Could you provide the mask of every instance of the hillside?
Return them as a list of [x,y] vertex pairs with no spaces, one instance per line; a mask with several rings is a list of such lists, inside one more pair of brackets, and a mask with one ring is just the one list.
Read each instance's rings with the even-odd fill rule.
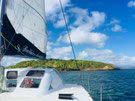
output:
[[91,61],[81,60],[77,60],[78,69],[74,60],[67,60],[51,59],[47,59],[45,60],[35,60],[22,62],[15,64],[17,65],[7,67],[8,69],[13,68],[34,68],[51,67],[57,69],[59,71],[74,71],[79,70],[84,71],[99,70],[119,70],[118,68],[111,64],[104,63],[100,62]]

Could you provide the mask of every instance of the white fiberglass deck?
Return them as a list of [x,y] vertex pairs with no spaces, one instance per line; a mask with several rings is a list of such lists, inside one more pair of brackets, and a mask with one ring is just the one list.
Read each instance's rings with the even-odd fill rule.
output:
[[[55,70],[51,69],[23,69],[19,70],[15,69],[20,72],[18,72],[19,79],[19,83],[18,83],[16,88],[15,88],[9,92],[7,92],[0,94],[0,101],[93,101],[89,94],[88,93],[82,86],[70,84],[64,84],[62,80],[57,74]],[[41,81],[39,87],[35,88],[21,88],[21,86],[24,81],[24,80],[26,77],[29,78],[41,78]],[[42,77],[35,77],[27,76],[28,74],[31,70],[44,70],[45,72],[44,76]],[[61,99],[59,98],[60,94],[71,94],[72,99]],[[52,85],[52,87],[55,87],[50,89],[50,85],[53,83],[52,82],[57,84],[54,86]],[[12,70],[7,70],[10,71],[14,71]],[[53,82],[53,78],[55,79]],[[7,71],[6,72],[7,74]]]
[[[0,97],[1,101],[93,101],[89,95],[84,89],[83,87],[74,85],[75,86],[71,85],[66,85],[66,87],[58,91],[48,94],[44,96],[34,96],[20,97],[22,96],[18,97],[12,96],[12,94],[10,93],[4,93],[0,95]],[[75,94],[73,95],[74,99],[73,100],[59,99],[59,95],[61,92],[62,94],[65,93],[65,94],[70,93]]]

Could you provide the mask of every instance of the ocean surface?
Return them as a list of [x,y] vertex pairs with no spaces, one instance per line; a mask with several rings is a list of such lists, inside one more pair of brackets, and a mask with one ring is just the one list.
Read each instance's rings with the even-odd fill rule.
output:
[[[100,92],[102,91],[102,93],[103,101],[135,101],[135,70],[119,70],[117,71],[95,71],[77,72],[76,71],[70,72],[61,72],[62,77],[66,83],[75,84],[79,84],[83,85],[88,92],[89,92],[92,97],[94,101],[99,101],[100,99]],[[79,80],[79,76],[80,72],[82,75],[82,80]],[[101,90],[99,89],[103,89]]]

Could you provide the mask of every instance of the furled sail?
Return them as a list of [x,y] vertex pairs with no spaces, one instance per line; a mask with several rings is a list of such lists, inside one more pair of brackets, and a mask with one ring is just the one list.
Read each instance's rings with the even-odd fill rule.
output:
[[44,0],[7,0],[5,13],[3,17],[2,36],[2,44],[4,47],[4,55],[13,56],[26,57],[30,58],[34,58],[45,59],[46,55],[46,47],[47,39],[46,28],[45,17],[45,13]]

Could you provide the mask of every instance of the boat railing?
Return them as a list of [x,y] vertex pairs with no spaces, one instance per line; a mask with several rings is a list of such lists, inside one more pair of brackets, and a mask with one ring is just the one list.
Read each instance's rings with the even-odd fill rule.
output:
[[[90,86],[91,82],[90,84],[90,78],[88,76],[87,81],[86,83],[86,78],[82,78],[80,82],[80,86],[81,85],[87,90],[89,94],[93,94],[91,93],[94,92],[91,88],[91,84]],[[112,97],[110,96],[108,92],[103,89],[103,85],[100,85],[99,95],[96,96],[101,99],[98,101],[105,101],[103,100],[104,96],[105,95],[106,95],[108,100],[111,101],[113,101]]]
[[103,99],[103,86],[101,84],[100,89],[100,101],[104,100]]
[[103,86],[101,84],[100,89],[100,101],[103,101],[103,94],[106,94],[108,99],[110,100],[108,101],[113,101],[113,100],[110,95],[109,95],[107,91],[104,91],[103,93]]

